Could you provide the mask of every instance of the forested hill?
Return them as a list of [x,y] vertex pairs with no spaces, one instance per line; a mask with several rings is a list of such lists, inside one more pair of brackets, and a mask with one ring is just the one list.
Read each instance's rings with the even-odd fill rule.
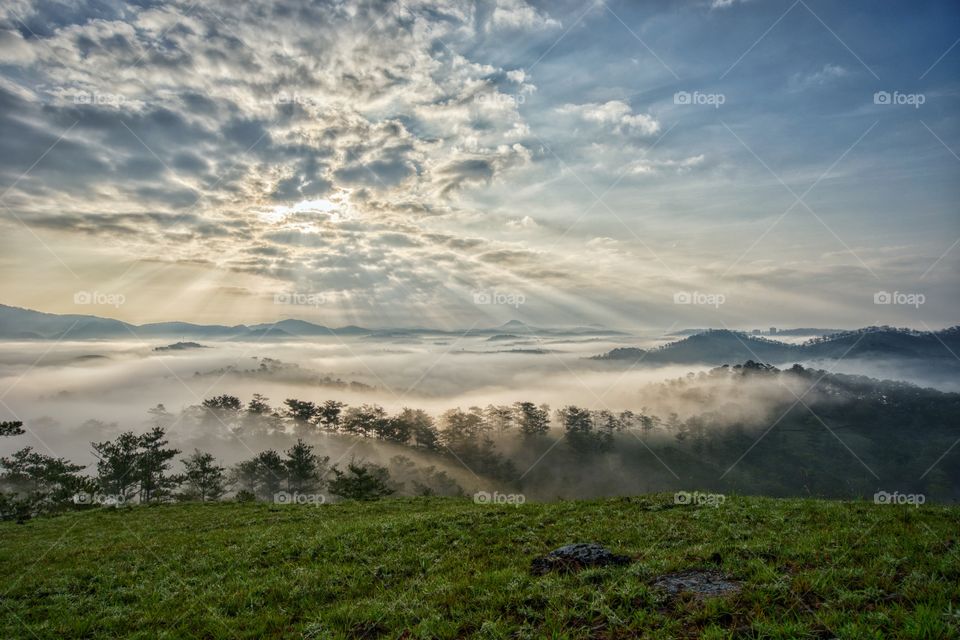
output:
[[931,332],[885,327],[869,327],[817,337],[800,344],[790,344],[751,334],[724,329],[707,330],[654,349],[618,348],[597,356],[594,360],[642,362],[653,364],[690,364],[703,363],[718,366],[726,363],[753,360],[779,364],[810,360],[839,358],[889,360],[902,359],[932,359],[948,365],[960,365],[960,327],[955,326],[944,330]]

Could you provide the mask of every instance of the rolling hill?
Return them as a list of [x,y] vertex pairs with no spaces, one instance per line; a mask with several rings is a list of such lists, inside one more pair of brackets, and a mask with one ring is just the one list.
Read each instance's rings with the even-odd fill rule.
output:
[[960,364],[960,326],[932,332],[893,328],[884,326],[835,333],[815,338],[799,344],[790,344],[731,330],[707,330],[653,349],[643,349],[630,347],[618,348],[594,357],[595,360],[610,361],[642,362],[652,364],[707,364],[717,366],[728,363],[755,360],[776,364],[843,358],[852,359],[883,359],[936,360],[951,366]]

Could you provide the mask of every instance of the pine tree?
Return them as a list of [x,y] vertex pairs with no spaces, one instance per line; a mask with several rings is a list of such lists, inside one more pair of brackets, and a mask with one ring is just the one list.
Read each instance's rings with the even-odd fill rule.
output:
[[115,440],[91,444],[98,459],[97,468],[97,480],[99,488],[103,493],[116,497],[120,502],[125,502],[136,496],[139,488],[139,454],[140,438],[130,431],[120,434]]
[[137,463],[137,469],[140,486],[140,503],[149,503],[159,501],[167,498],[182,479],[178,476],[165,474],[172,467],[171,460],[181,452],[177,449],[167,448],[168,442],[165,438],[165,432],[161,427],[156,427],[141,436],[138,440],[139,452]]
[[327,472],[328,457],[320,457],[313,453],[313,447],[298,439],[297,443],[286,452],[286,458],[284,462],[286,473],[288,491],[292,493],[307,493],[316,491],[323,485],[323,477]]
[[193,454],[182,460],[185,470],[183,477],[185,488],[180,498],[203,502],[219,500],[226,491],[225,469],[217,464],[214,455],[195,450]]
[[549,431],[549,408],[546,404],[538,407],[532,402],[518,402],[514,404],[514,409],[521,434],[526,437],[530,437],[544,435]]

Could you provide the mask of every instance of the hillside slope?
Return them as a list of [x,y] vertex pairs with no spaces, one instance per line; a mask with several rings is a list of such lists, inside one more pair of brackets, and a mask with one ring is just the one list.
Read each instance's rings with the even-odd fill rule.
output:
[[623,346],[595,356],[592,360],[655,364],[686,364],[705,363],[717,366],[727,363],[753,359],[774,364],[781,364],[824,359],[866,359],[902,361],[940,361],[952,367],[956,365],[956,354],[960,348],[960,327],[956,326],[938,331],[919,331],[884,327],[867,327],[852,331],[845,331],[810,339],[800,344],[792,344],[728,329],[711,329],[650,349]]
[[[5,576],[0,636],[7,638],[231,637],[236,638],[624,638],[629,637],[954,638],[960,629],[960,556],[957,545],[960,508],[731,497],[718,506],[675,505],[672,494],[598,501],[494,506],[460,499],[407,499],[319,506],[277,506],[257,504],[183,505],[83,512],[1,526],[0,573]],[[593,540],[634,559],[628,566],[588,569],[576,574],[531,576],[530,559],[563,544]],[[699,568],[718,570],[742,584],[741,592],[701,602],[685,594],[672,597],[651,584],[665,572]]]

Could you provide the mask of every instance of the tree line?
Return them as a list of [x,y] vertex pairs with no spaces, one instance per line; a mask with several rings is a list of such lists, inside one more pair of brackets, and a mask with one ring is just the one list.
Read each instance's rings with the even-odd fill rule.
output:
[[[256,394],[246,403],[230,394],[208,397],[199,406],[187,409],[204,426],[224,426],[232,432],[292,432],[300,436],[288,451],[266,450],[227,469],[210,453],[197,450],[183,457],[182,451],[169,445],[166,428],[176,420],[161,403],[148,411],[156,426],[139,434],[127,430],[111,440],[90,443],[97,461],[94,475],[84,475],[85,466],[26,447],[0,460],[0,519],[22,520],[35,515],[94,505],[151,504],[172,501],[218,501],[231,493],[236,500],[272,500],[279,494],[315,494],[322,491],[344,499],[372,499],[394,494],[403,484],[393,479],[389,468],[365,461],[350,461],[342,469],[301,439],[309,433],[333,433],[391,443],[462,463],[475,473],[497,481],[514,482],[519,477],[513,462],[496,449],[496,439],[511,433],[528,442],[546,437],[552,426],[550,406],[523,401],[505,405],[449,409],[437,419],[421,409],[404,408],[392,415],[376,403],[353,406],[334,400],[318,403],[291,398],[275,409],[262,394]],[[568,406],[555,413],[571,449],[585,454],[611,450],[614,433],[637,424],[648,430],[657,422],[651,417],[627,411],[617,414]],[[390,462],[397,475],[409,481],[415,494],[461,495],[463,489],[444,472],[433,466],[421,469],[405,456],[395,456]],[[0,436],[24,435],[22,422],[2,422]]]
[[[210,502],[220,500],[233,490],[238,501],[277,500],[279,495],[315,494],[323,490],[342,499],[370,500],[392,494],[396,489],[386,468],[372,463],[350,460],[344,469],[329,465],[329,458],[316,455],[314,447],[300,440],[284,453],[268,450],[229,469],[219,464],[212,454],[198,450],[180,459],[181,471],[174,472],[174,460],[183,452],[170,446],[164,428],[157,426],[144,433],[124,432],[112,440],[90,443],[97,459],[95,476],[84,475],[85,466],[38,452],[28,446],[7,457],[0,457],[0,519],[23,521],[38,515],[97,506],[119,506],[180,501]],[[13,437],[25,434],[22,422],[0,422],[0,437]]]

